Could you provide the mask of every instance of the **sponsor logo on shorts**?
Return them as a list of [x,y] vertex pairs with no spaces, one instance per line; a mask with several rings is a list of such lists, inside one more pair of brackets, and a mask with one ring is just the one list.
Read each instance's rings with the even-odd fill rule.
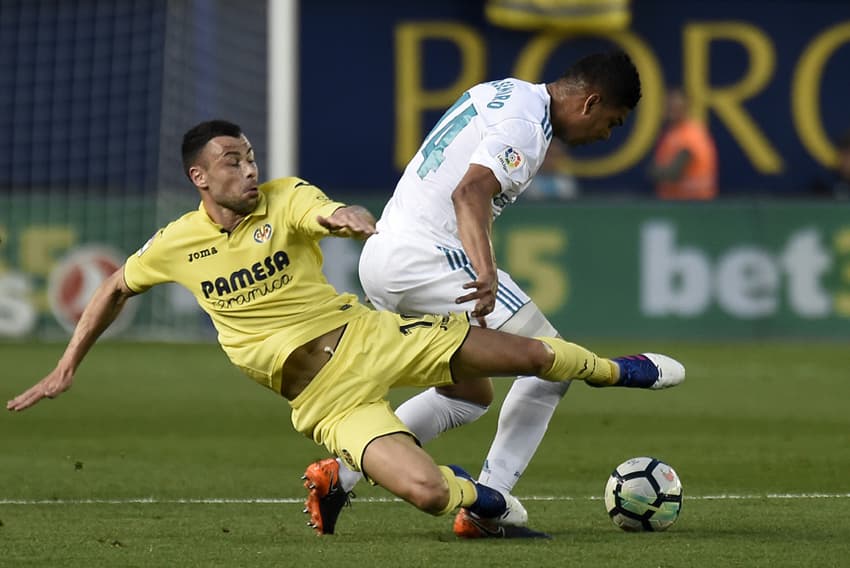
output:
[[356,465],[353,458],[348,450],[342,449],[340,452],[340,456],[349,468],[354,471],[359,471],[359,469]]

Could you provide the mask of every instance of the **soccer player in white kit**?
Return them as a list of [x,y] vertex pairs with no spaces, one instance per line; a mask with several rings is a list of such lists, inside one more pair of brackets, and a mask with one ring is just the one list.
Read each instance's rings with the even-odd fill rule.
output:
[[[433,127],[406,169],[362,253],[359,267],[362,286],[375,308],[409,314],[468,312],[477,324],[523,336],[558,336],[558,332],[509,274],[497,268],[491,241],[491,223],[526,189],[542,163],[553,136],[572,146],[608,139],[613,128],[622,124],[641,96],[639,75],[630,58],[622,52],[592,54],[576,62],[559,80],[544,85],[509,78],[480,84],[467,90]],[[516,378],[501,408],[497,432],[478,480],[509,495],[530,461],[569,382],[554,383],[535,377]],[[423,444],[449,429],[473,421],[484,413],[493,399],[492,381],[485,378],[476,383],[429,389],[404,402],[395,412]],[[527,518],[525,510],[512,511],[510,519],[480,519],[462,509],[455,520],[454,532],[463,537],[507,536],[501,525],[523,524]],[[339,479],[346,494],[358,480],[361,474],[339,467]]]

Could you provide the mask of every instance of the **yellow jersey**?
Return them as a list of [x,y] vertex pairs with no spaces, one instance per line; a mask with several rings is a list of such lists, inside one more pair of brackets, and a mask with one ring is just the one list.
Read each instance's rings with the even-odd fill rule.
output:
[[323,257],[317,241],[331,233],[317,222],[317,216],[328,216],[345,204],[333,201],[313,185],[294,176],[270,181],[259,186],[259,199],[256,207],[230,234],[209,218],[203,205],[165,226],[125,262],[124,281],[132,291],[140,293],[159,283],[175,282],[189,290],[217,328],[219,343],[231,361],[252,379],[280,393],[282,365],[293,350],[316,337],[341,326],[368,310],[351,294],[339,294],[327,281],[322,271]]

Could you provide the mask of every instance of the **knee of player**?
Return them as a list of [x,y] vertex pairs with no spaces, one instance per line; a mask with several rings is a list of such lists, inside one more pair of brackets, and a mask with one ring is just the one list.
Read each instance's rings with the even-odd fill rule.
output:
[[433,515],[437,515],[446,509],[450,496],[449,489],[445,480],[441,476],[438,478],[421,480],[416,483],[411,485],[409,492],[404,498],[420,510]]
[[533,369],[533,374],[542,378],[552,368],[555,358],[555,354],[551,347],[542,341],[538,340],[534,340],[532,345],[527,354],[529,358],[529,364]]
[[[491,405],[494,399],[494,387],[491,379],[487,378],[481,378],[466,381],[445,387],[439,387],[436,389],[439,394],[450,399],[472,404],[482,408],[481,414]],[[460,413],[471,415],[468,417],[464,416],[461,423],[467,423],[476,419],[480,416],[476,409],[466,408]],[[459,408],[455,408],[456,413],[462,410]]]
[[494,388],[491,380],[487,380],[485,384],[481,386],[475,394],[475,395],[468,401],[481,407],[486,411],[493,402],[494,398]]

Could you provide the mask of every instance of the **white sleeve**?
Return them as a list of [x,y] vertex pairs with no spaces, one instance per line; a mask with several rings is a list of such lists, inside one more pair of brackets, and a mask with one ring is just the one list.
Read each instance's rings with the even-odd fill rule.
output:
[[497,178],[503,191],[522,187],[528,184],[540,167],[548,147],[541,125],[520,119],[509,119],[492,126],[473,152],[470,160],[470,164],[476,164],[489,168]]

